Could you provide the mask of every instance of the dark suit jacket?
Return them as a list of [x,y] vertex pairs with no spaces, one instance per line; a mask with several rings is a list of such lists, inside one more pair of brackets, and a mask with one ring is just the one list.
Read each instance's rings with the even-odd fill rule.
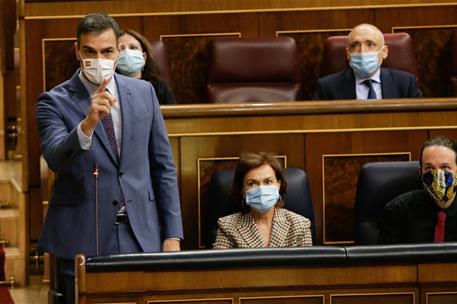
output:
[[[349,68],[340,72],[334,73],[321,78],[317,81],[314,99],[319,100],[331,100],[352,99],[356,99],[355,78],[353,70]],[[416,76],[410,73],[398,70],[386,68],[381,68],[380,76],[382,93],[383,99],[394,98],[418,98],[422,97],[422,93],[418,87],[416,81]]]
[[180,207],[175,168],[170,145],[157,98],[152,85],[145,81],[114,74],[114,78],[117,84],[122,114],[122,140],[120,161],[118,162],[111,148],[102,124],[98,125],[92,137],[92,143],[89,150],[82,150],[77,135],[77,127],[85,117],[91,102],[91,98],[76,72],[72,78],[39,97],[36,110],[36,117],[42,152],[49,166],[57,175],[46,218],[39,242],[39,249],[50,252],[60,258],[73,259],[75,254],[96,255],[96,234],[95,184],[93,169],[95,164],[99,166],[98,189],[99,254],[102,254],[110,236],[115,232],[115,217],[122,191],[131,227],[143,251],[150,252],[161,250],[161,243],[164,238],[183,238]]

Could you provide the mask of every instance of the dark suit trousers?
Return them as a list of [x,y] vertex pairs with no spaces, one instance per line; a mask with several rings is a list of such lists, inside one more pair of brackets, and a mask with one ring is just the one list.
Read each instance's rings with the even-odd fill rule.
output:
[[[57,282],[57,290],[58,298],[55,303],[62,304],[75,304],[75,281],[74,262],[75,261],[61,258],[57,258],[56,266]],[[141,247],[137,241],[129,224],[127,223],[114,225],[112,236],[107,245],[105,251],[100,254],[102,255],[142,252]]]

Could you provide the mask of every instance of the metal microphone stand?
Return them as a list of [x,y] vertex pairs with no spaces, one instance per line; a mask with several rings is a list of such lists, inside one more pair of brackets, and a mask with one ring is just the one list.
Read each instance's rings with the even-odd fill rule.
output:
[[99,169],[97,164],[94,164],[93,177],[94,175],[95,183],[95,217],[96,247],[96,256],[99,256],[99,210],[98,191],[98,183]]

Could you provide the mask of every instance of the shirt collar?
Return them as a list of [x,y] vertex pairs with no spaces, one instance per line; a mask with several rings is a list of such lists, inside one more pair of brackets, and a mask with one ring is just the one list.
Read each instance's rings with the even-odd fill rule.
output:
[[357,85],[358,84],[363,84],[361,83],[367,79],[371,79],[375,82],[377,83],[381,83],[380,77],[380,73],[381,69],[380,67],[371,77],[367,78],[359,78],[355,75]]

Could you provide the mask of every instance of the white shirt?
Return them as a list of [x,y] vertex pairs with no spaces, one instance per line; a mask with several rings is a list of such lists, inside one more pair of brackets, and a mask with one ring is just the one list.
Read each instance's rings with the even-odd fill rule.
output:
[[361,99],[363,100],[368,99],[368,93],[369,89],[368,86],[363,83],[366,79],[371,79],[373,88],[376,94],[377,100],[383,99],[382,98],[381,82],[380,77],[380,67],[371,77],[367,78],[359,78],[355,75],[356,95],[356,99]]
[[[122,142],[122,121],[121,108],[117,85],[114,79],[114,74],[109,82],[105,88],[115,97],[117,101],[112,105],[111,109],[111,113],[114,129],[118,153],[120,155],[121,146]],[[89,137],[85,135],[81,128],[81,123],[78,125],[77,132],[81,148],[85,150],[89,150],[92,142],[92,133]],[[89,93],[91,97],[100,86],[90,83],[83,75],[81,70],[78,76]]]

